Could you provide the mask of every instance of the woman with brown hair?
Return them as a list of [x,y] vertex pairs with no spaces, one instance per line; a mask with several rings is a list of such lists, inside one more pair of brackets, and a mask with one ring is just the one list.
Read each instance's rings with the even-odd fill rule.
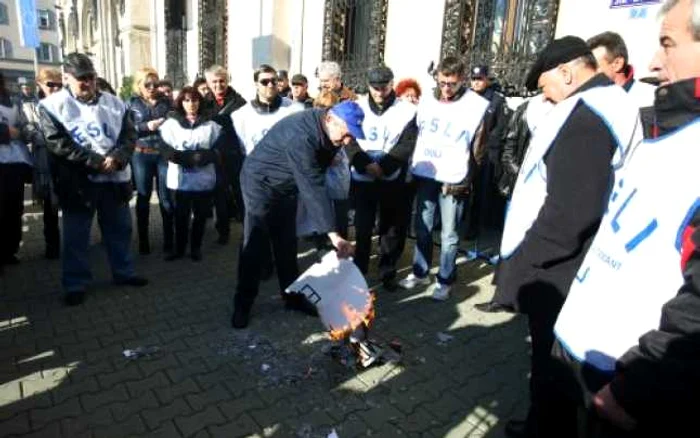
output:
[[157,88],[159,81],[158,73],[152,68],[146,67],[140,69],[135,73],[133,87],[134,96],[127,102],[132,120],[138,134],[138,140],[131,160],[135,185],[137,190],[136,213],[140,254],[150,254],[149,225],[150,202],[153,186],[153,180],[156,179],[156,187],[162,219],[163,239],[163,248],[165,253],[171,253],[173,249],[173,206],[166,188],[166,176],[168,165],[161,152],[162,142],[158,130],[165,120],[171,108],[171,103],[159,94]]

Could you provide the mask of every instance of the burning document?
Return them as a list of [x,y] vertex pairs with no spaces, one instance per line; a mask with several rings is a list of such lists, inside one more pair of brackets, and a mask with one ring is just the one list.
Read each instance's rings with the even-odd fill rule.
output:
[[343,339],[359,327],[369,325],[374,316],[374,296],[370,291],[364,277],[351,260],[338,258],[336,252],[328,252],[320,262],[313,265],[286,289],[286,293],[303,293],[307,299],[317,307],[321,321],[329,331],[333,339],[338,340]]

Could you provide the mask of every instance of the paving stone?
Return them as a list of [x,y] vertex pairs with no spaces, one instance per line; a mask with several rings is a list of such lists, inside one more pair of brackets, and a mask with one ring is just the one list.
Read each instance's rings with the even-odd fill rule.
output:
[[206,373],[210,371],[205,362],[199,359],[190,362],[185,365],[178,365],[166,370],[167,374],[170,380],[177,383],[189,378]]
[[149,377],[136,381],[127,382],[126,385],[131,397],[137,397],[144,393],[156,388],[164,388],[171,384],[163,372],[159,372]]
[[147,437],[150,438],[178,438],[182,436],[173,421],[167,421],[163,426],[153,431],[148,432]]
[[154,389],[156,394],[161,403],[166,404],[170,404],[177,398],[188,394],[197,393],[202,391],[192,378],[187,378],[181,382],[167,386],[167,387]]
[[117,423],[112,426],[103,428],[98,428],[94,430],[93,434],[95,438],[119,438],[130,437],[142,434],[146,432],[146,428],[143,422],[139,416],[134,415],[124,421]]
[[405,417],[399,410],[387,403],[374,407],[368,411],[360,412],[358,415],[373,429],[379,430],[387,423],[396,424],[402,421],[404,421]]
[[121,384],[107,390],[101,391],[96,394],[85,394],[80,396],[81,401],[83,406],[87,412],[93,411],[101,406],[116,402],[125,402],[129,400],[129,396],[125,386]]
[[139,396],[130,398],[128,402],[122,403],[117,403],[110,405],[114,419],[118,422],[128,418],[132,415],[139,413],[145,409],[152,408],[157,408],[159,405],[158,401],[152,392],[146,392]]
[[160,425],[179,417],[188,416],[194,412],[184,399],[180,398],[167,405],[153,409],[145,409],[142,413],[142,415],[150,429],[158,428]]
[[248,436],[260,431],[259,427],[249,415],[245,414],[239,417],[235,420],[229,422],[223,426],[213,426],[209,428],[210,434],[214,437],[223,437],[232,438]]
[[212,405],[218,405],[222,402],[231,400],[233,398],[229,392],[221,385],[217,385],[206,391],[186,396],[186,399],[194,411],[201,411],[206,407]]
[[58,404],[70,398],[81,394],[90,393],[96,393],[99,389],[99,385],[96,377],[90,376],[76,383],[65,382],[50,392],[55,404]]
[[251,411],[265,408],[266,404],[257,393],[251,391],[247,394],[245,396],[236,398],[218,405],[220,409],[229,420],[237,420],[244,412],[251,412]]
[[33,432],[27,434],[21,435],[24,438],[60,438],[67,437],[63,435],[61,429],[60,424],[56,422],[48,425],[39,429],[34,428]]
[[20,434],[25,434],[31,431],[28,412],[21,412],[5,420],[0,420],[0,428],[1,434],[5,436],[9,435]]
[[189,437],[210,426],[217,426],[226,423],[226,419],[216,407],[211,406],[201,412],[187,417],[179,417],[174,421],[184,437]]
[[79,415],[83,412],[77,397],[68,400],[49,408],[37,409],[33,409],[30,414],[32,427],[36,428],[36,427],[40,428],[47,424],[61,419],[67,417],[74,417]]

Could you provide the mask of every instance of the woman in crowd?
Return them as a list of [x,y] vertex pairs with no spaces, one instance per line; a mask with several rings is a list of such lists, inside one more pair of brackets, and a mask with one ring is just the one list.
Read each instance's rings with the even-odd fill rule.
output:
[[24,200],[24,184],[31,181],[32,175],[32,161],[25,141],[28,137],[26,116],[17,104],[12,102],[10,94],[6,87],[3,75],[0,71],[0,229],[2,233],[0,240],[0,271],[4,265],[19,263],[16,254],[19,250],[22,233],[22,219]]
[[163,247],[165,253],[173,253],[173,209],[165,181],[168,165],[161,151],[162,142],[158,130],[165,120],[171,108],[171,104],[167,99],[160,96],[157,90],[159,79],[157,72],[151,68],[147,67],[140,69],[135,73],[133,87],[134,95],[130,100],[128,105],[132,120],[138,134],[138,138],[131,162],[133,170],[133,177],[137,192],[136,213],[140,254],[149,254],[151,250],[149,236],[149,224],[150,202],[154,178],[156,185],[163,225]]
[[165,145],[166,155],[170,161],[167,172],[167,187],[173,192],[175,207],[175,252],[166,258],[169,262],[183,257],[187,248],[190,219],[193,215],[190,243],[192,260],[198,261],[202,260],[201,248],[206,222],[211,205],[213,192],[216,182],[215,162],[218,155],[221,127],[214,122],[204,119],[201,115],[201,96],[196,88],[187,85],[179,93],[175,103],[175,112],[160,128],[160,133]]
[[395,87],[395,91],[398,98],[405,100],[413,104],[418,104],[422,93],[421,88],[417,81],[413,79],[407,78],[409,79],[404,79],[398,82]]

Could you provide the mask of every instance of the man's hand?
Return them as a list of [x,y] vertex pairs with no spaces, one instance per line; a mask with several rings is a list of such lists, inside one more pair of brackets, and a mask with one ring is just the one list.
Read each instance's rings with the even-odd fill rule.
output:
[[13,139],[19,139],[21,134],[20,130],[12,126],[8,126],[10,138]]
[[607,385],[597,392],[593,398],[593,403],[598,414],[623,430],[630,431],[636,428],[637,423],[635,419],[631,417],[617,401],[612,392],[609,385]]
[[118,169],[119,166],[119,162],[114,158],[110,156],[106,157],[102,164],[101,171],[104,173],[112,173]]
[[163,118],[158,118],[160,119],[155,119],[148,122],[147,121],[147,126],[150,131],[155,131],[164,123],[165,119]]
[[337,232],[332,232],[327,234],[328,235],[333,245],[336,249],[338,257],[341,258],[347,258],[353,255],[355,250],[354,245],[350,242],[342,238]]
[[365,172],[370,175],[377,179],[378,179],[382,178],[383,174],[383,173],[382,169],[378,163],[371,163],[365,167]]

